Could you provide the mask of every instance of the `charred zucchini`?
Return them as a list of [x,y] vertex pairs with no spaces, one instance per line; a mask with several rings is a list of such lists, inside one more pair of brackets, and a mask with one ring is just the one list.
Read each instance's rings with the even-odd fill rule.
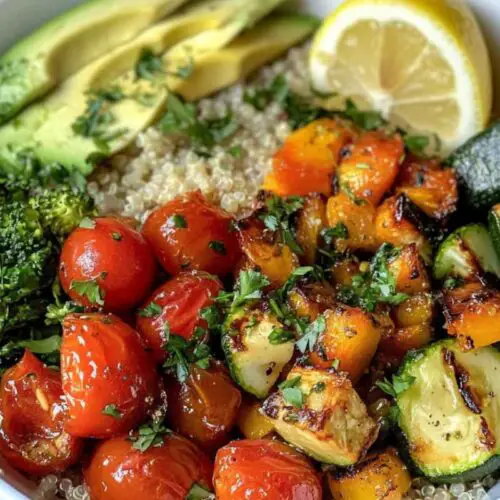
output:
[[232,379],[247,392],[259,398],[266,398],[279,376],[283,368],[292,358],[294,351],[294,338],[286,339],[286,334],[283,330],[283,326],[273,314],[256,310],[241,309],[230,316],[226,322],[222,339],[222,344]]
[[471,352],[462,352],[454,339],[441,341],[408,355],[397,375],[398,385],[394,384],[396,396],[396,421],[402,433],[409,456],[419,472],[434,482],[462,482],[476,480],[500,468],[500,397],[500,352],[490,346]]
[[320,462],[344,466],[352,465],[359,461],[377,438],[378,426],[369,415],[363,402],[352,386],[346,374],[306,367],[295,367],[289,373],[286,381],[279,386],[280,390],[269,397],[263,404],[263,411],[273,420],[275,430],[287,441]]
[[492,273],[500,277],[500,259],[495,251],[493,244],[487,229],[481,224],[471,224],[458,229],[449,235],[439,247],[434,263],[434,275],[436,279],[443,279],[449,277],[455,277],[466,279],[473,279],[484,272]]

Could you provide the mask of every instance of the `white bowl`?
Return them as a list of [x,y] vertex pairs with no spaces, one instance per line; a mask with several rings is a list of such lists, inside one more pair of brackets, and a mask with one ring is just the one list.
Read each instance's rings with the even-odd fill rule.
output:
[[[19,38],[29,33],[36,27],[63,11],[84,0],[0,0],[0,53],[4,51]],[[495,72],[497,101],[496,111],[500,115],[500,0],[468,0],[473,7],[480,21],[487,38]],[[10,468],[0,456],[0,500],[24,500],[34,497],[35,488],[33,483],[25,479]],[[344,0],[296,0],[297,4],[301,9],[320,16],[325,16]],[[500,487],[490,494],[490,500],[500,500],[500,495]]]

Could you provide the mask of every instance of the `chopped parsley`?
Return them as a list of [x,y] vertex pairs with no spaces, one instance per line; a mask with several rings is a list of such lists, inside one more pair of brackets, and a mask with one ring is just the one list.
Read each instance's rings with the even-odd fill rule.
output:
[[321,381],[313,385],[310,392],[319,393],[323,392],[326,388],[326,383]]
[[202,120],[198,119],[195,105],[191,103],[186,103],[178,96],[174,93],[170,92],[167,98],[167,112],[160,121],[158,127],[163,133],[168,135],[177,134],[183,135],[189,138],[194,149],[197,153],[203,156],[209,155],[213,147],[218,143],[231,136],[238,130],[239,126],[237,122],[233,120],[232,112],[228,111],[223,117],[216,119],[208,119]]
[[391,382],[386,378],[382,381],[377,381],[375,385],[381,389],[385,393],[395,398],[400,394],[406,391],[412,386],[416,379],[414,376],[408,375],[394,375]]
[[417,155],[423,155],[430,142],[429,137],[425,136],[413,135],[406,135],[406,133],[403,137],[406,148],[411,152]]
[[110,416],[116,419],[120,419],[123,417],[123,413],[119,410],[115,404],[108,404],[102,409],[101,413],[104,415]]
[[343,183],[340,187],[343,192],[353,201],[356,205],[361,206],[366,204],[366,202],[363,198],[357,197],[350,187],[347,183]]
[[122,239],[122,235],[118,232],[113,232],[112,235],[113,240],[117,241],[121,241]]
[[302,408],[304,403],[304,395],[299,386],[301,380],[301,376],[298,376],[291,379],[285,381],[281,383],[278,387],[282,395],[285,402],[297,408]]
[[93,139],[100,149],[107,150],[108,143],[121,137],[127,131],[123,129],[118,129],[113,131],[109,131],[109,127],[116,121],[114,116],[110,109],[111,105],[120,101],[126,97],[123,91],[118,87],[113,87],[109,89],[105,89],[89,92],[89,96],[86,109],[84,113],[78,117],[72,125],[72,130],[76,135]]
[[319,316],[315,321],[308,325],[304,333],[300,339],[296,343],[297,347],[301,353],[312,352],[320,335],[325,331],[326,327],[326,321],[323,316]]
[[303,250],[297,242],[292,226],[291,219],[294,214],[303,207],[304,198],[296,196],[292,196],[285,198],[273,195],[266,200],[266,207],[264,211],[259,217],[263,222],[266,228],[271,231],[278,232],[281,242],[287,245],[292,251],[298,255],[303,255]]
[[353,277],[351,285],[342,287],[338,295],[339,300],[349,305],[362,308],[372,313],[378,303],[384,303],[392,305],[397,305],[407,300],[408,295],[396,291],[396,279],[390,271],[388,265],[388,260],[397,256],[399,251],[389,244],[383,244],[373,258],[368,270]]
[[222,255],[226,255],[227,253],[225,246],[223,242],[214,240],[209,242],[208,247],[216,253]]
[[380,128],[386,124],[386,122],[382,117],[380,113],[375,111],[360,111],[353,101],[350,99],[346,99],[346,106],[344,111],[344,115],[351,120],[358,126],[363,129],[368,130],[375,130]]
[[141,425],[136,433],[130,436],[129,440],[133,442],[133,448],[141,452],[145,452],[151,447],[159,447],[163,445],[165,436],[171,434],[171,431],[159,422],[153,421],[152,423]]
[[259,272],[251,269],[240,271],[239,277],[236,288],[234,292],[223,292],[218,296],[216,300],[221,303],[230,305],[230,313],[247,303],[262,298],[263,289],[270,285],[270,282],[266,276]]
[[295,335],[293,332],[285,330],[284,328],[278,327],[274,327],[272,331],[268,337],[269,343],[273,345],[278,345],[283,344],[295,339]]
[[167,322],[166,324],[165,333],[167,340],[163,347],[169,354],[169,356],[162,366],[169,372],[173,372],[181,383],[185,382],[189,376],[189,365],[194,364],[205,369],[209,367],[211,355],[210,347],[202,341],[206,334],[206,330],[202,328],[197,327],[192,337],[189,341],[178,335],[172,334]]
[[138,312],[139,316],[147,318],[149,318],[157,316],[162,313],[162,307],[158,304],[154,302],[152,302]]
[[188,227],[188,225],[186,219],[183,215],[179,214],[176,214],[171,217],[171,219],[175,228],[179,229],[183,229]]
[[74,291],[82,297],[87,298],[90,303],[95,305],[104,306],[104,291],[100,287],[96,279],[91,279],[89,280],[79,281],[75,280],[71,282],[70,290]]
[[215,496],[213,493],[196,483],[195,482],[187,494],[185,500],[215,500]]
[[236,146],[234,146],[228,149],[229,154],[235,158],[241,158],[243,151],[242,147],[238,145]]
[[349,236],[348,229],[343,222],[338,222],[334,227],[326,228],[321,231],[321,236],[325,243],[329,246],[332,244],[335,239],[347,239]]
[[150,81],[154,81],[157,77],[159,75],[164,73],[164,69],[163,60],[161,55],[155,55],[153,51],[146,48],[142,50],[139,58],[136,63],[135,67],[135,71],[136,79],[141,79]]
[[195,63],[194,59],[191,55],[188,62],[188,63],[182,66],[177,67],[176,71],[172,75],[180,79],[185,80],[189,78],[193,73],[195,68]]
[[90,229],[94,229],[96,226],[95,220],[92,219],[88,217],[84,217],[81,221],[79,225],[80,228]]

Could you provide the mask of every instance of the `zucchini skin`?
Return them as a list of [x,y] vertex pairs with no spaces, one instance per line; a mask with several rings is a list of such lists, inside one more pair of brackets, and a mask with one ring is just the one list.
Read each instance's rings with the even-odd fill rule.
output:
[[447,163],[457,170],[463,189],[465,200],[465,206],[479,211],[488,210],[491,205],[500,202],[500,121],[496,121],[484,131],[472,138],[454,152],[449,158]]
[[[393,414],[392,425],[396,439],[399,444],[398,449],[402,458],[403,458],[413,476],[423,476],[431,482],[437,484],[468,482],[479,480],[500,470],[500,455],[496,454],[490,457],[478,465],[474,465],[469,469],[450,474],[429,474],[423,467],[418,465],[412,457],[410,441],[404,431],[400,422],[401,415],[396,398],[394,405],[395,412]],[[421,349],[410,351],[403,361],[397,373],[398,376],[405,374],[412,364],[425,357],[428,353],[430,349],[438,349],[444,347],[456,347],[457,345],[455,340],[448,338],[429,345]],[[498,347],[487,347],[487,349],[493,349],[499,353]]]
[[491,239],[496,252],[500,259],[500,204],[492,207],[488,215],[488,227]]

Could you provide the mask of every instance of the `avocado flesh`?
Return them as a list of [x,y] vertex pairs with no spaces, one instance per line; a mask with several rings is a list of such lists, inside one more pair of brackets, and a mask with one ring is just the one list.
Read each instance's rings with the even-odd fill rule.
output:
[[12,47],[0,60],[0,124],[14,116],[28,104],[50,92],[57,85],[89,63],[122,44],[132,40],[149,26],[181,6],[186,0],[92,0],[66,12],[45,25]]
[[[135,43],[119,49],[112,54],[94,63],[69,80],[42,103],[33,105],[14,122],[0,129],[0,145],[3,159],[15,164],[15,149],[30,148],[37,157],[46,163],[58,162],[69,168],[77,168],[84,174],[89,174],[93,167],[87,160],[93,153],[99,153],[100,149],[92,139],[75,135],[71,127],[75,120],[84,113],[90,89],[119,85],[127,94],[154,93],[154,104],[148,107],[132,99],[126,99],[113,105],[112,110],[115,120],[108,132],[127,129],[125,133],[110,143],[106,154],[116,153],[131,143],[138,133],[149,126],[164,112],[167,94],[164,86],[156,86],[144,80],[137,81],[133,71],[123,72],[124,67],[133,67],[142,49],[147,47],[160,52],[161,46],[179,47],[179,38],[208,29],[215,30],[214,25],[219,21],[223,34],[227,35],[227,12],[219,17],[213,9],[201,16],[186,15],[157,26],[141,36]],[[234,83],[309,35],[317,26],[317,21],[307,16],[289,15],[267,19],[242,35],[225,48],[210,52],[203,51],[199,54],[194,50],[189,53],[194,62],[194,72],[187,80],[171,77],[164,78],[167,87],[189,99],[196,99]],[[164,60],[167,67],[175,69],[180,63],[179,50],[171,61],[167,50]],[[236,6],[234,0],[229,4]],[[186,63],[185,55],[182,64]],[[224,2],[218,1],[219,6]]]
[[398,423],[405,437],[410,457],[421,473],[436,482],[465,480],[472,472],[482,475],[481,470],[484,466],[491,469],[492,461],[500,452],[500,379],[500,352],[491,347],[482,348],[469,352],[462,352],[454,340],[446,340],[434,344],[408,357],[401,368],[399,375],[416,377],[411,386],[397,397]]

